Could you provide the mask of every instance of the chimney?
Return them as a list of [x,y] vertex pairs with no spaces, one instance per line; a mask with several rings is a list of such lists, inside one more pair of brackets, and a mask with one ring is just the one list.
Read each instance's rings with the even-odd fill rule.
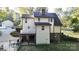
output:
[[42,15],[45,15],[46,11],[43,7],[42,11]]
[[42,10],[42,15],[45,15],[46,11],[47,13],[47,8],[45,7],[43,7]]

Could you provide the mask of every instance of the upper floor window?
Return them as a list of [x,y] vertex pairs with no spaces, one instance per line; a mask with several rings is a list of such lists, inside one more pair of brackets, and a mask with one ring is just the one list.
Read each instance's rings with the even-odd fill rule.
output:
[[43,25],[42,28],[43,31],[45,29]]
[[38,21],[40,21],[40,18],[38,18]]
[[52,20],[54,19],[50,18],[51,20],[52,23],[54,21]]
[[28,26],[28,29],[30,29],[30,26]]
[[50,18],[49,17],[48,22],[53,22],[53,20],[54,19]]
[[27,23],[27,19],[25,19],[25,23]]
[[45,15],[46,11],[46,9],[42,9],[42,15]]

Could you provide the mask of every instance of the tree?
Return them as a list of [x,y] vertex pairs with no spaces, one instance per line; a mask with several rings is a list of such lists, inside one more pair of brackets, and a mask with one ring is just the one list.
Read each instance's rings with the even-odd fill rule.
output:
[[[56,13],[60,16],[62,23],[64,27],[70,27],[72,24],[73,19],[74,20],[71,15],[72,15],[74,10],[76,9],[72,7],[67,7],[69,8],[57,8],[55,9]],[[64,9],[66,10],[63,10]]]
[[70,27],[71,28],[72,26],[73,30],[74,31],[79,32],[79,7],[68,7],[70,8],[66,8],[66,10],[61,12],[61,9],[56,9],[56,13],[60,13],[58,14],[61,16],[60,14],[62,13],[62,17],[61,18],[63,22],[63,23],[66,27]]
[[2,7],[0,10],[0,19],[3,21],[8,20],[12,20],[12,14],[8,12],[10,12],[10,11],[9,7]]
[[33,15],[34,9],[33,7],[19,7],[20,14],[22,17],[22,14],[26,14],[27,13],[28,14]]
[[55,8],[55,12],[59,15],[61,15],[63,12],[62,8]]
[[7,12],[3,11],[5,10],[0,10],[0,19],[1,21],[5,21],[7,17],[5,16],[7,16]]
[[28,8],[24,7],[19,7],[20,14],[22,17],[22,14],[26,14],[26,9]]
[[33,15],[34,11],[34,8],[32,7],[27,7],[27,10],[30,15]]

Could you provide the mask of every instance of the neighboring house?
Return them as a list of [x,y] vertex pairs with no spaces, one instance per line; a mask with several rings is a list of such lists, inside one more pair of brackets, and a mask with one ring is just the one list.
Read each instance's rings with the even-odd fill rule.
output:
[[21,42],[33,42],[37,44],[50,44],[51,41],[60,41],[61,28],[62,24],[61,24],[60,20],[56,14],[57,13],[49,13],[44,9],[42,9],[42,12],[34,12],[34,16],[30,16],[29,14],[23,14],[22,18],[24,19],[22,19],[23,25],[23,30],[22,28],[20,35],[21,33]]
[[5,28],[9,27],[12,28],[14,25],[12,21],[8,20],[2,22],[2,27],[7,27]]
[[13,22],[9,20],[8,20],[1,22],[0,20],[0,26],[1,24],[0,29],[1,34],[0,37],[0,50],[5,50],[9,51],[12,50],[10,51],[16,50],[16,46],[18,45],[16,45],[19,38],[20,37],[13,37],[9,34],[12,32],[17,31],[11,27],[13,27]]

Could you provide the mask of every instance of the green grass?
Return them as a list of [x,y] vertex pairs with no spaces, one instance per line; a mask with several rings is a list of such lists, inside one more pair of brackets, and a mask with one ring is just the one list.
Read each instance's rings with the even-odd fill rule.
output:
[[[28,45],[22,45],[19,47],[18,51],[79,51],[79,42],[77,42],[77,39],[79,38],[79,33],[76,33],[72,31],[65,31],[64,29],[62,32],[64,33],[64,35],[66,35],[67,36],[67,38],[65,37],[64,39],[62,39],[62,41],[60,43],[52,43],[50,45],[36,45],[36,46],[28,46]],[[68,39],[67,41],[63,41],[65,39]],[[69,42],[68,40],[70,40]],[[76,38],[77,38],[77,39]],[[76,40],[76,41],[75,41]]]
[[59,43],[52,43],[49,45],[38,45],[34,46],[22,45],[19,47],[18,51],[79,51],[79,44],[75,42],[65,41],[63,41]]
[[66,35],[71,37],[78,38],[79,38],[79,33],[78,32],[68,31],[63,30],[62,32]]

